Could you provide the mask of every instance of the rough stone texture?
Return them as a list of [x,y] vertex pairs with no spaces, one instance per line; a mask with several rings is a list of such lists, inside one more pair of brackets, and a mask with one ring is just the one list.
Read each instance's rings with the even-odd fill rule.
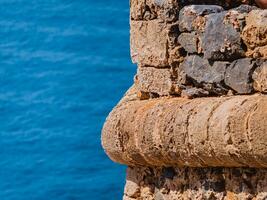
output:
[[171,22],[176,20],[177,18],[177,14],[179,10],[179,2],[176,0],[130,0],[131,6],[130,15],[131,13],[131,19],[134,20],[148,20],[159,19],[162,21]]
[[130,0],[130,11],[131,19],[136,21],[139,20],[147,20],[160,19],[167,22],[172,22],[177,20],[178,13],[181,8],[187,5],[194,4],[210,4],[223,6],[224,8],[235,7],[236,7],[241,4],[250,4],[252,3],[248,0],[228,0],[224,1],[220,0],[185,0],[187,1],[181,0]]
[[209,96],[209,92],[201,88],[197,88],[193,87],[194,88],[189,88],[182,90],[181,95],[181,97],[191,99],[197,97],[205,97]]
[[255,61],[249,58],[243,58],[245,59],[240,59],[233,62],[226,70],[225,80],[225,84],[227,85],[240,94],[248,94],[252,92],[253,88],[252,75],[257,66]]
[[267,61],[265,62],[258,68],[254,71],[253,76],[254,83],[253,84],[255,90],[260,92],[267,93]]
[[136,199],[139,200],[188,200],[186,199],[195,200],[252,200],[263,200],[267,199],[267,169],[243,168],[180,168],[176,167],[172,168],[159,168],[137,167],[129,167],[127,170],[127,181],[125,187],[124,200]]
[[185,50],[189,53],[197,53],[199,48],[199,39],[196,33],[184,33],[180,34],[180,35],[178,39],[178,41]]
[[[131,8],[131,54],[133,62],[138,63],[138,69],[134,85],[109,115],[102,131],[102,144],[106,152],[112,160],[130,166],[127,173],[124,200],[205,200],[221,199],[226,200],[267,200],[267,102],[267,69],[266,65],[267,51],[267,11],[248,5],[254,5],[254,1],[238,0],[130,0]],[[263,0],[257,0],[258,5],[264,7]],[[251,94],[239,96],[237,94]]]
[[131,51],[132,59],[134,63],[142,63],[143,65],[158,66],[164,66],[168,65],[168,48],[167,39],[168,41],[167,35],[166,24],[160,23],[157,19],[152,21],[131,21]]
[[139,67],[138,70],[137,76],[135,82],[138,90],[142,92],[153,93],[155,93],[162,96],[171,94],[173,90],[173,83],[172,78],[171,69],[167,68],[163,68],[159,69],[152,67]]
[[242,38],[248,49],[247,56],[253,57],[256,58],[261,57],[266,59],[267,57],[267,10],[252,10],[248,15],[246,19],[246,25],[242,33]]
[[[151,20],[142,18],[131,21],[131,50],[132,60],[140,66],[146,67],[163,68],[169,68],[178,73],[171,74],[172,87],[169,79],[160,78],[158,84],[156,79],[150,78],[146,76],[149,80],[142,79],[137,85],[139,86],[140,99],[145,99],[144,94],[153,94],[157,96],[175,95],[184,94],[185,96],[202,97],[204,93],[193,87],[201,88],[209,92],[209,95],[226,95],[231,88],[236,92],[242,94],[254,93],[253,85],[252,72],[257,66],[248,64],[243,68],[240,64],[240,58],[247,56],[264,60],[267,54],[266,35],[266,12],[252,6],[242,5],[236,8],[226,11],[221,7],[217,5],[192,5],[184,7],[180,10],[179,22],[171,20],[163,20],[162,13],[167,12],[175,8],[179,10],[179,5],[187,5],[184,3],[170,0],[166,1],[140,1],[132,2],[133,7],[143,6],[144,2],[149,8],[151,13],[156,13],[157,17]],[[227,72],[232,76],[224,79],[225,69],[231,64]],[[157,74],[155,70],[152,74],[159,75],[163,70],[159,71]],[[148,87],[149,82],[154,83]],[[162,77],[166,77],[163,72]],[[230,74],[234,72],[233,76]]]
[[199,56],[195,55],[191,56],[186,57],[180,68],[183,70],[187,77],[187,78],[191,79],[195,86],[202,87],[214,93],[220,94],[224,94],[227,90],[224,87],[224,81],[226,69],[229,64],[228,62],[216,62],[212,65],[207,61],[209,60],[204,59]]
[[209,5],[211,6],[205,5],[190,5],[192,6],[187,6],[182,9],[179,14],[179,28],[181,32],[185,32],[186,31],[190,32],[192,31],[196,31],[197,29],[194,25],[199,21],[199,17],[202,17],[209,14],[214,13],[218,13],[223,11],[224,10],[222,7],[214,5]]
[[231,11],[213,14],[208,15],[206,23],[205,30],[201,39],[201,44],[204,54],[205,59],[218,60],[232,60],[238,58],[243,57],[245,52],[242,48],[241,43],[241,37],[239,31],[242,25],[241,19],[244,19],[244,16],[240,15],[236,10]]
[[102,134],[102,144],[110,158],[117,162],[129,165],[170,166],[187,166],[196,167],[213,166],[236,167],[248,166],[251,167],[267,167],[267,150],[266,146],[267,136],[267,96],[263,95],[252,95],[250,96],[236,96],[216,98],[198,98],[191,100],[183,98],[160,98],[141,101],[135,100],[122,103],[113,110],[109,116],[104,126]]

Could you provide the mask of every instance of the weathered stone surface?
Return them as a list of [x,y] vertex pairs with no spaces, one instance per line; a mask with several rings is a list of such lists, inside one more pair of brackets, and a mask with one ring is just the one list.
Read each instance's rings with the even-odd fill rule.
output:
[[247,56],[250,56],[256,58],[262,57],[263,58],[267,58],[267,10],[252,10],[248,15],[246,19],[246,25],[242,33],[242,38],[244,42],[248,48]]
[[253,81],[254,79],[253,85],[255,90],[260,92],[267,93],[267,61],[265,61],[261,66],[254,71],[253,76]]
[[161,21],[170,22],[176,21],[177,19],[179,8],[180,8],[178,0],[132,0],[130,1],[131,7],[130,11],[131,15],[131,19],[134,20],[147,20],[160,19]]
[[[256,200],[263,200],[267,199],[267,190],[266,192],[267,185],[266,181],[267,177],[267,169],[243,168],[182,168],[174,167],[173,170],[175,173],[173,178],[169,178],[164,175],[165,168],[132,167],[127,168],[127,184],[131,185],[131,182],[138,184],[141,189],[149,187],[150,188],[150,195],[147,195],[145,199],[162,200],[214,200],[212,199],[221,200],[247,200],[251,199]],[[141,200],[144,194],[140,193],[136,198]],[[128,197],[126,193],[124,197]]]
[[173,22],[177,20],[179,10],[183,7],[187,5],[198,4],[205,4],[218,5],[222,6],[226,8],[233,7],[235,7],[241,4],[251,4],[249,0],[234,0],[230,1],[214,0],[185,0],[187,1],[181,0],[130,0],[130,10],[131,20],[148,20],[159,19],[166,22]]
[[201,88],[197,88],[193,87],[194,88],[189,88],[182,90],[181,95],[181,97],[190,99],[198,97],[205,97],[209,96],[209,92]]
[[206,166],[241,167],[267,167],[267,150],[266,145],[267,137],[266,133],[267,129],[267,96],[263,95],[253,95],[247,96],[237,96],[214,98],[198,98],[191,100],[183,98],[159,98],[151,100],[134,100],[121,103],[113,110],[107,119],[102,132],[102,144],[110,158],[117,162],[129,165],[162,166],[181,166],[202,167]]
[[208,60],[204,59],[199,56],[195,55],[191,56],[186,57],[185,61],[182,63],[181,68],[186,74],[190,78],[195,80],[198,84],[205,83],[219,83],[224,80],[224,75],[226,70],[226,66],[230,64],[227,62],[216,62],[212,65],[211,66]]
[[172,93],[173,87],[171,69],[167,68],[162,68],[158,69],[153,67],[139,67],[138,70],[136,80],[135,82],[138,90],[144,92],[155,93],[161,96],[168,95]]
[[168,46],[167,42],[168,38],[167,33],[166,26],[164,23],[160,23],[157,19],[152,21],[131,21],[131,54],[133,62],[145,65],[156,66],[166,66],[168,63]]
[[180,35],[178,39],[178,41],[185,50],[189,53],[197,53],[199,48],[199,38],[197,34],[195,33],[184,33],[180,34]]
[[224,10],[222,7],[214,5],[190,5],[192,6],[187,6],[182,9],[179,14],[179,28],[181,32],[186,32],[196,31],[196,29],[194,26],[194,25],[196,22],[198,17],[202,17],[209,14],[214,13],[218,13],[223,11]]
[[243,58],[245,59],[240,59],[233,62],[226,70],[225,80],[225,84],[227,85],[238,93],[241,94],[247,94],[252,92],[253,88],[252,75],[257,66],[255,61],[253,59],[249,58]]
[[242,29],[244,20],[245,18],[245,14],[236,10],[230,10],[230,11],[212,14],[208,15],[204,33],[201,39],[201,46],[203,50],[205,58],[213,60],[231,60],[239,58],[244,57],[245,53],[242,47],[242,42],[240,34],[240,30]]
[[186,57],[184,62],[182,63],[180,67],[185,73],[188,79],[189,78],[193,82],[195,86],[202,87],[214,93],[219,93],[221,94],[226,92],[226,90],[224,87],[224,81],[225,73],[226,69],[229,64],[228,62],[219,62],[221,61],[216,62],[211,65],[208,61],[209,60],[204,59],[199,56],[195,55],[191,56]]
[[173,63],[180,63],[183,61],[184,57],[186,54],[184,51],[184,50],[179,43],[178,40],[179,34],[180,36],[179,28],[178,24],[173,24],[168,26],[168,59],[169,65],[173,65]]

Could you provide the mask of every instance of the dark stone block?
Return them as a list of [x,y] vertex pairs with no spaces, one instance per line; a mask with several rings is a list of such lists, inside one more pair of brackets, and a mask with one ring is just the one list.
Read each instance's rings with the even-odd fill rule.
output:
[[204,59],[199,56],[196,55],[185,57],[185,61],[181,64],[181,68],[185,73],[188,77],[192,79],[199,84],[206,83],[218,83],[218,84],[224,80],[224,76],[226,68],[229,64],[228,62],[215,62],[215,63],[211,65],[208,61],[209,60]]
[[230,12],[225,12],[213,14],[208,15],[206,23],[205,30],[201,39],[201,46],[204,53],[204,58],[212,60],[232,60],[237,59],[243,57],[245,52],[242,48],[242,44],[240,32],[243,26],[244,15],[241,16],[237,11],[228,11]]
[[253,59],[249,58],[242,58],[244,59],[239,59],[235,61],[226,69],[225,80],[225,84],[227,85],[238,93],[241,94],[247,94],[253,92],[252,77],[252,75],[257,66],[255,61]]
[[198,45],[199,41],[198,36],[196,33],[183,33],[179,36],[178,41],[182,46],[185,50],[186,51],[189,53],[197,53],[198,51]]
[[209,96],[209,92],[201,88],[191,87],[193,88],[188,88],[182,91],[181,96],[181,97],[190,99],[198,97],[204,97]]
[[194,20],[199,16],[209,15],[207,14],[222,12],[224,9],[222,7],[215,5],[190,5],[192,6],[187,6],[182,9],[179,14],[179,28],[181,32],[185,32],[186,31],[190,32],[194,30],[193,25]]

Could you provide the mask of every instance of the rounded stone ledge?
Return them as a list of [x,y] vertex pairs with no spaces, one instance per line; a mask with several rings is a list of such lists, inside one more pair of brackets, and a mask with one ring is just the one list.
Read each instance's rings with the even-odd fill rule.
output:
[[135,165],[150,166],[178,166],[201,167],[246,167],[267,168],[267,95],[236,96],[215,98],[199,98],[191,100],[182,98],[161,98],[141,101],[131,96],[134,94],[128,94],[123,99],[109,115],[102,130],[102,144],[109,157],[114,161],[131,166]]

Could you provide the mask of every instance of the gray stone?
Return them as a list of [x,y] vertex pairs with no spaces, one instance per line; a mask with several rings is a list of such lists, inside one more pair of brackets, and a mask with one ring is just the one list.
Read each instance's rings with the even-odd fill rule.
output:
[[182,91],[181,96],[181,97],[190,99],[198,97],[204,97],[209,96],[209,92],[201,88],[200,88],[192,87],[194,88],[189,88]]
[[233,9],[232,10],[238,11],[240,13],[248,13],[253,10],[258,9],[256,6],[252,6],[244,4],[240,5],[240,6]]
[[209,15],[207,14],[222,12],[224,9],[222,7],[215,5],[189,5],[191,6],[187,6],[182,9],[179,14],[179,28],[181,32],[189,31],[190,32],[194,30],[193,25],[195,19],[199,16]]
[[204,58],[214,60],[232,60],[237,59],[243,57],[245,53],[242,48],[242,44],[240,32],[242,28],[244,20],[244,15],[241,16],[237,11],[228,11],[230,12],[225,12],[213,14],[208,15],[204,33],[201,39],[201,46],[204,53]]
[[204,59],[199,56],[195,55],[191,56],[185,57],[185,61],[181,64],[181,69],[185,72],[188,77],[192,79],[199,84],[206,83],[218,83],[218,84],[224,80],[224,76],[226,68],[229,63],[227,62],[216,62],[212,65],[207,61],[209,60]]
[[250,58],[242,58],[244,59],[239,59],[233,62],[232,63],[226,70],[225,80],[225,84],[227,85],[240,94],[247,94],[253,92],[252,80],[252,76],[253,72],[257,66],[255,61],[254,61]]
[[183,33],[179,36],[178,41],[182,46],[188,53],[197,53],[198,51],[198,45],[199,41],[198,36],[196,33]]

